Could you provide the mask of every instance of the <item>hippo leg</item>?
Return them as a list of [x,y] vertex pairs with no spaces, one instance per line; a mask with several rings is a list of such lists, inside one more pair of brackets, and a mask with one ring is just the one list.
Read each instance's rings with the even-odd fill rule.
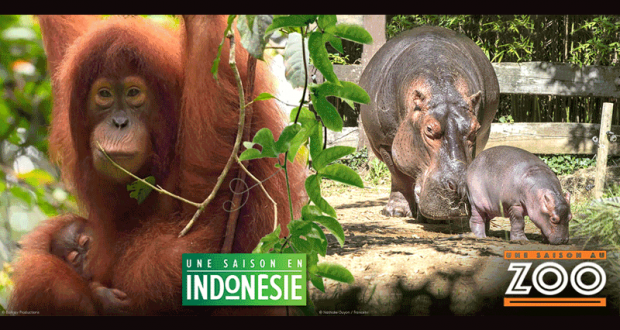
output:
[[383,161],[387,166],[391,174],[391,191],[389,200],[387,204],[381,212],[383,215],[391,217],[412,217],[417,208],[413,196],[413,184],[411,178],[410,178],[395,168],[390,152],[384,148],[380,148],[380,154]]
[[521,240],[528,241],[525,235],[524,230],[525,224],[524,217],[525,213],[522,205],[513,205],[508,208],[508,213],[510,217],[511,228],[510,233],[510,240]]
[[483,216],[476,208],[472,206],[472,214],[469,221],[471,231],[476,237],[481,238],[485,238],[488,225],[488,221]]

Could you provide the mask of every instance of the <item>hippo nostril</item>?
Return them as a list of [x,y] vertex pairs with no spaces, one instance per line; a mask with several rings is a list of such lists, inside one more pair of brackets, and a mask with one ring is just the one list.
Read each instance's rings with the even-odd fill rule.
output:
[[448,180],[446,183],[448,189],[451,191],[455,192],[457,190],[457,186],[455,182],[451,180]]

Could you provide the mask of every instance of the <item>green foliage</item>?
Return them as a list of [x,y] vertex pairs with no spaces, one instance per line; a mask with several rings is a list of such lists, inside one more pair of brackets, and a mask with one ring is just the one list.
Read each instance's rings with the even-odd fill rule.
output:
[[[11,265],[10,267],[9,263],[4,263],[2,269],[0,269],[0,298],[5,293],[11,290],[13,283],[10,278],[11,275],[13,271]],[[0,305],[0,314],[1,316],[4,311],[5,313],[5,309],[1,303]]]
[[[591,156],[581,155],[538,155],[551,169],[557,175],[561,175],[572,174],[576,171],[586,168],[591,167],[596,165],[596,158]],[[608,166],[613,165],[615,161],[616,157],[610,157],[607,161]]]
[[369,182],[374,185],[378,185],[383,183],[390,179],[390,173],[388,168],[386,164],[381,161],[377,158],[373,158],[369,164],[369,169],[365,179]]
[[368,149],[365,147],[360,150],[354,152],[346,157],[339,159],[337,162],[348,166],[359,171],[359,169],[368,164]]
[[[598,65],[610,65],[613,61],[617,62],[617,54],[620,49],[620,43],[618,36],[620,29],[620,17],[616,16],[597,16],[583,22],[583,25],[576,29],[575,34],[584,31],[590,37],[586,40],[581,42],[572,50],[571,55],[572,62],[581,65],[587,65],[591,64]],[[610,57],[615,54],[615,58]]]
[[614,197],[620,197],[620,185],[616,184],[606,191],[603,200],[595,200],[578,212],[571,224],[571,232],[573,236],[586,238],[584,244],[593,243],[600,246],[614,249],[620,252],[620,199],[613,200]]
[[[616,15],[388,15],[386,31],[388,39],[393,37],[402,31],[425,25],[441,26],[462,33],[474,41],[492,62],[529,62],[533,61],[570,63],[577,65],[593,65],[616,66],[620,61],[620,16]],[[496,118],[500,118],[505,115],[511,115],[516,122],[560,122],[599,123],[602,103],[609,102],[609,98],[577,96],[546,96],[511,94],[502,94]],[[615,117],[612,124],[620,124],[620,117]]]
[[47,151],[47,131],[50,119],[52,101],[49,77],[46,72],[46,58],[42,45],[39,28],[32,16],[2,15],[0,19],[0,48],[2,52],[0,59],[0,83],[2,87],[2,95],[0,99],[0,149],[0,164],[3,168],[0,172],[0,193],[8,194],[12,200],[17,201],[28,210],[35,206],[46,216],[53,216],[66,210],[75,208],[75,202],[60,185],[55,175],[49,172],[52,168],[48,163],[45,155]]
[[618,35],[620,31],[620,17],[616,15],[394,15],[388,22],[386,33],[390,39],[402,31],[425,25],[440,26],[463,33],[477,43],[492,62],[515,62],[534,61],[565,62],[583,65],[613,65],[618,62],[617,55],[620,50]]
[[237,24],[237,28],[240,32],[241,36],[241,43],[246,50],[253,56],[259,59],[263,59],[263,51],[268,41],[268,36],[265,32],[267,28],[272,22],[272,15],[240,15]]
[[574,173],[575,171],[593,166],[596,164],[596,160],[591,156],[576,155],[562,154],[556,155],[539,155],[539,157],[553,170],[556,175],[565,175]]
[[[130,193],[130,197],[136,199],[139,205],[146,199],[153,189],[149,186],[143,183],[142,181],[137,180],[127,185],[127,189]],[[143,179],[152,185],[155,185],[155,177],[150,176]]]
[[[290,233],[288,237],[280,238],[281,228],[264,237],[254,251],[256,253],[306,253],[308,260],[308,272],[311,283],[320,290],[324,291],[323,277],[351,284],[353,280],[351,273],[342,266],[319,262],[319,256],[325,256],[327,249],[327,241],[322,227],[336,237],[340,245],[344,245],[345,238],[342,227],[336,218],[336,211],[321,195],[321,182],[324,178],[363,188],[363,182],[357,173],[349,167],[338,162],[341,158],[353,153],[355,148],[339,146],[324,149],[323,127],[339,132],[343,125],[342,120],[335,108],[325,99],[328,95],[359,103],[368,103],[370,99],[367,93],[355,84],[339,80],[335,74],[326,47],[327,42],[337,49],[342,48],[340,38],[363,43],[371,42],[370,36],[362,27],[337,23],[336,15],[293,15],[275,17],[267,32],[281,29],[289,33],[289,40],[294,42],[296,49],[290,54],[297,54],[296,67],[305,69],[303,73],[291,74],[299,78],[296,85],[307,84],[307,63],[302,63],[305,44],[302,40],[308,39],[307,46],[310,60],[328,81],[322,84],[310,86],[310,91],[312,103],[318,117],[302,104],[291,112],[291,124],[285,128],[278,141],[274,141],[273,134],[267,129],[259,130],[251,143],[243,143],[247,149],[239,156],[240,160],[247,160],[265,157],[276,157],[284,153],[287,161],[292,161],[302,145],[308,145],[312,160],[311,166],[315,173],[306,178],[305,186],[310,202],[302,208],[301,219],[292,219],[288,226]],[[308,24],[318,22],[318,30],[307,32]],[[262,150],[254,149],[254,145],[260,145]],[[286,169],[286,163],[277,165]]]
[[[285,76],[293,88],[304,87],[306,76],[305,69],[304,69],[309,59],[308,54],[306,50],[308,46],[306,38],[302,38],[300,33],[293,32],[289,34],[284,52]],[[303,41],[303,48],[302,45],[302,39]]]
[[514,118],[513,120],[512,115],[506,115],[502,116],[497,120],[501,123],[514,123]]

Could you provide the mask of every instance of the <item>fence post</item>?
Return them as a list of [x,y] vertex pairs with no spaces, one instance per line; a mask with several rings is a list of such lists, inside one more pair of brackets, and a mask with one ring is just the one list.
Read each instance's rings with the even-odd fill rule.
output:
[[[370,45],[364,45],[361,61],[362,68],[362,72],[375,53],[385,44],[386,40],[385,30],[386,24],[386,15],[364,15],[363,23],[365,28],[371,35],[373,39],[373,43]],[[358,144],[357,149],[360,150],[365,146],[369,146],[368,142],[361,119],[361,116],[358,116]],[[368,148],[369,160],[374,157],[373,152]]]
[[602,197],[604,189],[607,169],[607,161],[610,143],[607,133],[611,128],[611,124],[613,112],[613,103],[607,103],[606,101],[603,105],[601,122],[599,136],[597,156],[595,180],[594,185],[594,198],[598,199]]

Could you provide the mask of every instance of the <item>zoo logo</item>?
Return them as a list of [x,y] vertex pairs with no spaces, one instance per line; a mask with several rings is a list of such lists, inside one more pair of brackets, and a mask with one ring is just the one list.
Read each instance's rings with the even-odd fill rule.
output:
[[[564,267],[554,261],[547,261],[536,266],[531,276],[531,282],[537,291],[546,296],[554,296],[561,293],[570,282],[572,288],[578,293],[584,296],[593,296],[600,292],[606,284],[606,274],[602,267],[595,263],[590,261],[583,262],[573,268],[569,275]],[[522,298],[504,297],[504,306],[509,307],[560,307],[593,306],[602,307],[606,306],[606,297],[572,297],[566,298],[562,297]],[[561,260],[606,259],[606,251],[506,251],[503,259],[514,260],[532,259],[539,260]],[[507,295],[529,295],[532,287],[523,283],[529,270],[532,266],[533,262],[511,262],[507,270],[516,272],[506,292]],[[548,284],[543,280],[543,276],[548,273],[553,273],[556,277],[555,283]],[[593,283],[585,284],[582,279],[586,273],[591,273],[594,277]]]

